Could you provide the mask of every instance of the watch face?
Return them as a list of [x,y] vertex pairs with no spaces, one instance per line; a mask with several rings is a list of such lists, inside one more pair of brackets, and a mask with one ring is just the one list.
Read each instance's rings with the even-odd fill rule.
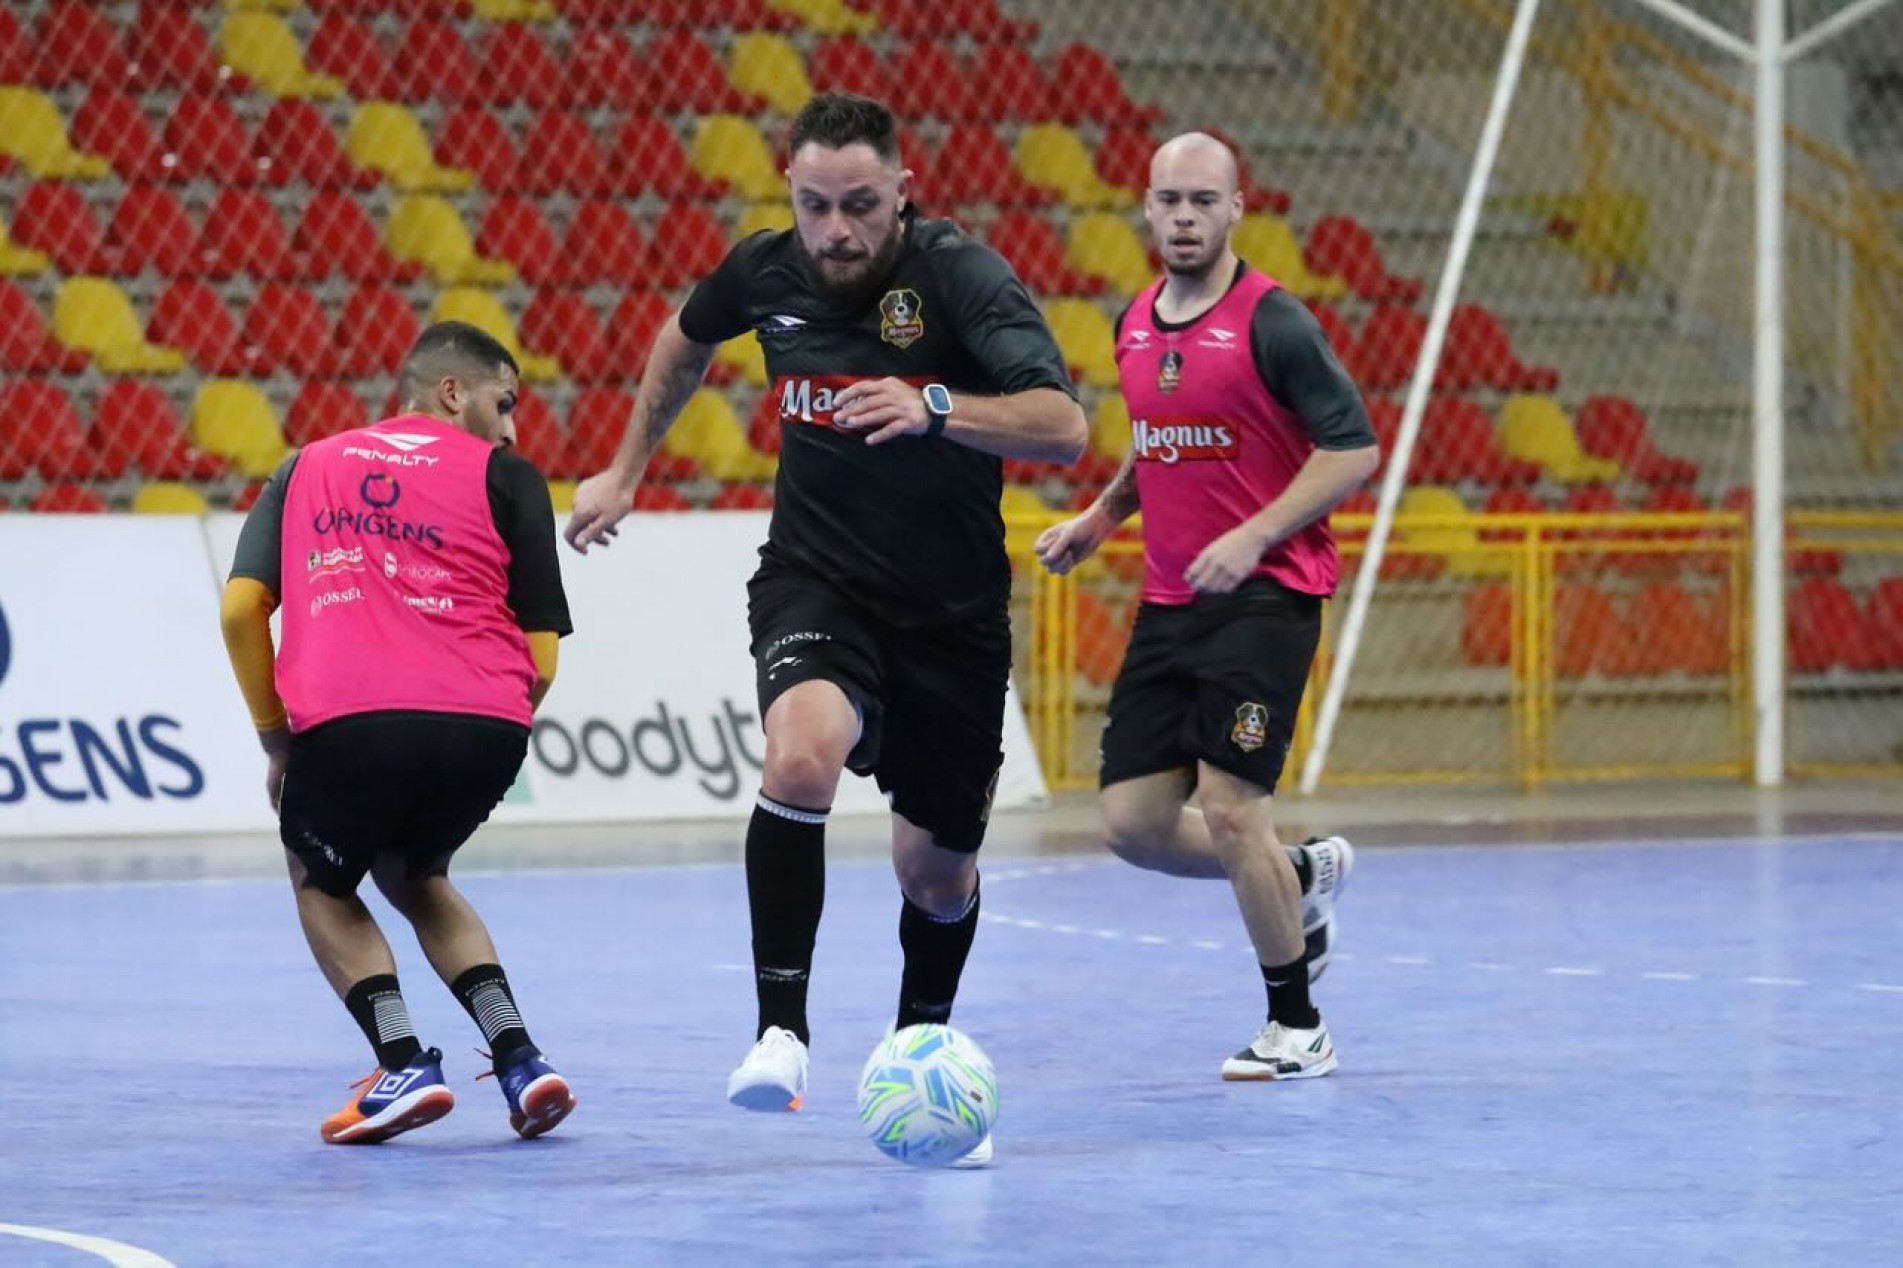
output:
[[928,409],[935,414],[950,414],[952,409],[951,397],[948,390],[942,385],[934,384],[923,388],[923,396]]

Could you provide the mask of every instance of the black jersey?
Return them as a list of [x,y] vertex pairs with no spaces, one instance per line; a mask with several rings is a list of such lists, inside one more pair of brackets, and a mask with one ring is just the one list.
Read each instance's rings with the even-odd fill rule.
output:
[[747,238],[696,288],[679,316],[686,337],[711,345],[753,330],[760,339],[780,415],[782,448],[770,534],[762,556],[815,570],[899,625],[925,625],[998,611],[1008,597],[1010,580],[999,503],[1003,484],[1000,459],[941,438],[907,437],[878,446],[832,426],[832,400],[849,383],[894,376],[920,386],[937,381],[956,392],[999,396],[1047,386],[1076,396],[1060,351],[1026,289],[1001,257],[947,220],[906,217],[906,242],[878,300],[858,312],[844,310],[812,287],[795,232],[763,232]]

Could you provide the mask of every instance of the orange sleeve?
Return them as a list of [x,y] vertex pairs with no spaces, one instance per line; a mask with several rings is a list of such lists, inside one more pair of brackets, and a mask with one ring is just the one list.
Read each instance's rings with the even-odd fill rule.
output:
[[227,583],[221,601],[221,622],[226,649],[237,681],[258,731],[275,731],[288,725],[288,715],[274,684],[275,652],[269,621],[278,604],[277,598],[261,581],[237,576]]

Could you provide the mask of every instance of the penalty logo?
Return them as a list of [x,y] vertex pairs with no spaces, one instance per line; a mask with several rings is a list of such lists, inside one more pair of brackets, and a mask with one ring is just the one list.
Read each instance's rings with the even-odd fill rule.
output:
[[1231,741],[1245,753],[1252,753],[1262,748],[1267,741],[1268,711],[1261,703],[1248,702],[1238,707],[1235,712],[1236,721],[1231,733]]
[[922,301],[915,291],[908,289],[897,289],[886,292],[879,305],[881,320],[880,331],[881,339],[901,349],[908,347],[922,337],[925,328],[922,319]]

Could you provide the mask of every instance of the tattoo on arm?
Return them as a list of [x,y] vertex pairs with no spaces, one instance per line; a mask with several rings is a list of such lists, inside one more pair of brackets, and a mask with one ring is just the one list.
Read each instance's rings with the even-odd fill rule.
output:
[[638,396],[634,426],[646,451],[650,454],[659,447],[662,438],[701,384],[708,366],[713,358],[714,348],[708,346],[703,353],[699,348],[680,358],[661,375],[651,395]]
[[1120,523],[1140,511],[1140,505],[1133,458],[1127,456],[1116,475],[1100,496],[1099,502],[1113,521]]

